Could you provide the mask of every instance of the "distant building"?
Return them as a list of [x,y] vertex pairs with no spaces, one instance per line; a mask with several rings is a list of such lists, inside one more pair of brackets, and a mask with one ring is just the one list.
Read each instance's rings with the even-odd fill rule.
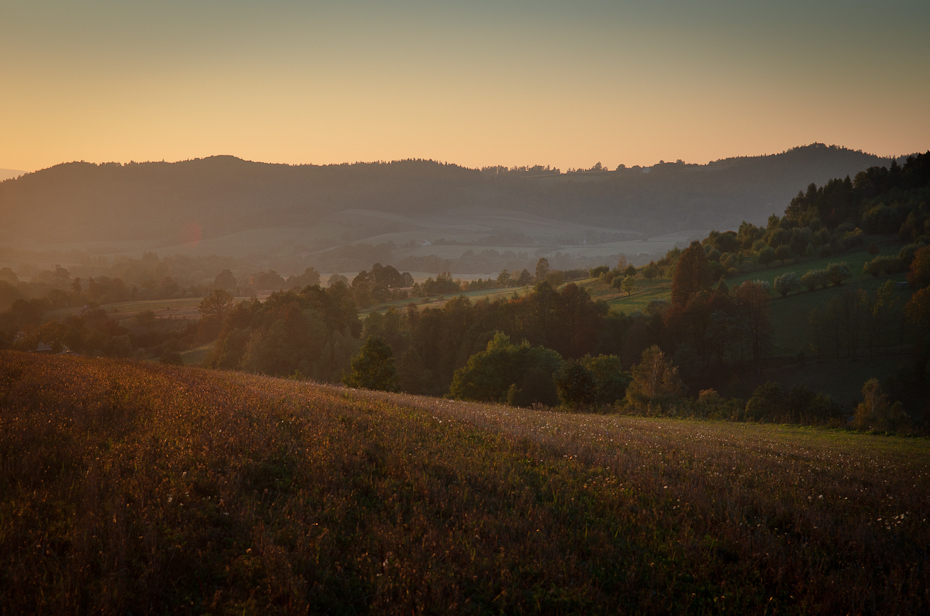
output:
[[422,240],[417,243],[418,246],[422,247],[426,247],[431,246],[432,242],[428,240]]

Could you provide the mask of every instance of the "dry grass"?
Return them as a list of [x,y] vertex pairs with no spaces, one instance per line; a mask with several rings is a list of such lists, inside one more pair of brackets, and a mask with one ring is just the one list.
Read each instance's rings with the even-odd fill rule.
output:
[[0,612],[20,612],[401,613],[422,612],[863,613],[928,613],[930,447],[928,441],[768,426],[565,414],[382,394],[229,373],[83,358],[40,357],[4,352],[0,362]]

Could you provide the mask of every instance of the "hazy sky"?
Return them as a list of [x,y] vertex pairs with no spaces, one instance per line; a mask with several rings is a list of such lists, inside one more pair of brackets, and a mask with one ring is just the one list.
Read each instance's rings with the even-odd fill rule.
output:
[[578,1],[289,1],[137,0],[6,1],[0,11],[0,168],[33,170],[72,160],[111,161],[179,160],[223,153],[264,162],[313,163],[429,158],[470,166],[548,164],[559,168],[651,164],[661,159],[701,162],[729,156],[773,153],[817,141],[888,155],[930,150],[930,1],[883,1]]

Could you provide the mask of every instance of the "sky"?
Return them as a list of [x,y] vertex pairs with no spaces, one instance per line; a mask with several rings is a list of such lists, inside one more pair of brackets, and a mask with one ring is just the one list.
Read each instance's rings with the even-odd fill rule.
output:
[[343,0],[339,1],[141,0],[7,0],[0,9],[0,168],[31,171],[70,161],[109,162],[173,161],[224,154],[261,162],[311,164],[425,158],[471,166],[548,164],[561,169],[642,165],[681,159],[695,164],[732,156],[771,154],[818,141],[887,156],[930,150],[930,1],[764,1],[480,0]]

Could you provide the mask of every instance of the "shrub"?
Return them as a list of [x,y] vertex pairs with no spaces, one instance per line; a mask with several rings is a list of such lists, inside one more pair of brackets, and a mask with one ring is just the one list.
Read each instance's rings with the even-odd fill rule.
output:
[[829,263],[825,270],[826,281],[832,286],[837,286],[841,284],[851,277],[850,270],[845,262]]
[[755,421],[774,421],[783,415],[786,407],[786,397],[783,387],[778,383],[769,381],[757,388],[752,397],[747,401],[745,410],[747,419]]
[[827,286],[825,270],[821,269],[815,269],[807,271],[800,279],[800,283],[809,291],[812,291],[821,286],[826,287]]
[[774,283],[774,290],[784,298],[789,292],[800,290],[802,282],[794,272],[788,272],[775,278]]
[[899,257],[879,256],[866,263],[863,267],[863,273],[869,274],[875,277],[884,274],[890,274],[902,271],[907,268]]
[[556,373],[553,378],[559,399],[563,405],[572,408],[586,407],[591,405],[595,399],[597,386],[594,375],[578,360],[571,360],[563,365]]
[[607,273],[611,269],[606,265],[602,265],[590,269],[589,274],[592,279],[598,279],[602,275]]
[[863,400],[857,407],[851,424],[853,428],[860,430],[874,430],[886,432],[901,430],[910,427],[910,422],[900,402],[890,403],[883,392],[877,379],[873,378],[865,383],[862,390]]

